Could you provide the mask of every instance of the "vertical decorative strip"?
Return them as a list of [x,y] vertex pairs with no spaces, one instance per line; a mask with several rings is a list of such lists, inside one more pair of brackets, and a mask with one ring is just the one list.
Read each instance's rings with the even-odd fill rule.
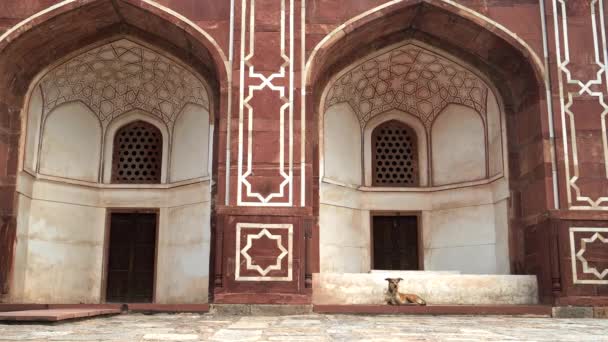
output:
[[[592,108],[581,111],[577,106],[582,104],[589,105],[589,98],[595,99],[597,112],[597,118],[601,120],[601,129],[604,165],[604,173],[602,183],[608,181],[608,140],[606,129],[606,116],[608,112],[608,106],[603,99],[608,91],[608,58],[606,50],[606,26],[604,18],[604,0],[588,0],[588,4],[576,3],[570,3],[565,0],[553,0],[553,12],[558,81],[560,102],[567,198],[568,208],[576,210],[608,210],[608,194],[597,193],[597,189],[601,189],[595,174],[589,175],[591,171],[582,166],[583,162],[590,162],[591,157],[582,158],[581,153],[586,152],[584,147],[579,149],[580,142],[577,133],[577,116],[582,120],[589,120],[589,115],[595,115]],[[569,17],[569,10],[584,8],[588,5],[589,23],[593,41],[594,70],[584,61],[575,61],[570,54]],[[575,79],[574,73],[589,75],[594,75],[588,79]],[[578,57],[585,54],[578,54],[573,57]],[[589,135],[593,138],[593,132]]]
[[[295,56],[295,0],[282,0],[276,2],[278,9],[264,8],[264,13],[278,13],[280,18],[256,17],[256,0],[241,0],[239,114],[237,205],[242,206],[284,207],[293,205],[294,128]],[[271,31],[277,21],[279,25],[278,32]],[[258,32],[258,26],[265,28]],[[278,168],[275,160],[278,156]],[[280,179],[280,183],[276,184],[276,179]],[[261,143],[256,145],[259,138]],[[258,43],[260,47],[256,50]],[[277,140],[277,144],[272,143]]]

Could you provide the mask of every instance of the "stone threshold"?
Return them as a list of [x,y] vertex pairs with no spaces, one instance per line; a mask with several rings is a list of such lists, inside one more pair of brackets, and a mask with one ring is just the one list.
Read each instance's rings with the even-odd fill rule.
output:
[[546,305],[429,305],[425,306],[411,305],[394,306],[390,305],[313,305],[313,312],[323,314],[384,314],[399,315],[403,314],[408,315],[497,315],[520,316],[535,316],[552,317],[552,306]]

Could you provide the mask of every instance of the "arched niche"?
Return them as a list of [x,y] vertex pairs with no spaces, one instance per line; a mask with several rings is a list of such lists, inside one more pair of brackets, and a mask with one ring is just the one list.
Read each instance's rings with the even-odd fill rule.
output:
[[212,125],[210,125],[210,118],[209,111],[205,108],[199,105],[193,104],[187,104],[183,109],[174,123],[173,132],[173,140],[171,148],[170,175],[170,182],[176,182],[205,177],[209,177],[211,173],[210,167],[211,163],[210,157],[212,149]]
[[[83,48],[115,41],[117,37],[136,37],[139,42],[143,41],[170,53],[182,61],[187,61],[193,71],[208,81],[210,96],[214,99],[210,104],[210,112],[225,112],[227,95],[219,89],[228,89],[228,59],[213,37],[198,25],[157,2],[149,0],[136,1],[126,0],[92,0],[88,1],[64,1],[35,14],[21,22],[0,36],[0,59],[8,62],[0,64],[0,81],[3,103],[0,109],[0,114],[10,118],[2,122],[10,126],[11,132],[25,134],[26,123],[22,122],[20,133],[16,124],[22,118],[28,117],[22,110],[29,101],[33,89],[42,76],[58,62],[79,54]],[[20,246],[15,237],[23,232],[17,233],[17,222],[26,222],[27,198],[32,193],[20,194],[21,189],[28,191],[28,187],[15,186],[21,179],[21,164],[11,162],[13,153],[6,158],[9,166],[7,173],[16,181],[10,181],[2,195],[14,199],[2,202],[0,208],[6,213],[3,227],[7,238],[0,242],[0,292],[8,294],[9,300],[21,288],[19,284],[11,284],[13,270],[24,269],[24,264],[14,263],[14,255],[20,255],[25,247],[23,238]],[[99,291],[90,286],[88,296],[66,295],[64,302],[85,303],[98,302]],[[15,140],[9,147],[23,156],[26,145]],[[206,301],[207,293],[202,289],[197,293],[196,302]],[[21,302],[50,302],[48,298],[25,298]],[[32,48],[40,45],[40,32],[51,38],[44,42],[44,48]],[[187,301],[183,294],[174,293],[172,298]],[[102,259],[96,258],[100,263],[87,268],[96,272]],[[64,199],[69,202],[83,199],[70,196]],[[103,230],[104,225],[96,222],[94,228]],[[76,205],[75,209],[93,207]],[[95,201],[99,198],[94,196],[86,198]],[[169,274],[175,278],[184,274]],[[56,192],[44,192],[49,195],[56,195]],[[47,281],[40,284],[61,283]],[[150,195],[145,192],[138,192],[139,195]],[[103,221],[104,213],[97,216]],[[41,182],[46,182],[45,177],[40,177]],[[199,192],[208,198],[210,194]],[[17,207],[21,217],[17,219]],[[61,216],[69,219],[70,214]],[[53,274],[58,278],[65,275]],[[100,188],[96,184],[90,187]],[[60,298],[56,293],[54,299]],[[172,269],[179,273],[179,269]]]
[[143,121],[153,125],[162,133],[162,156],[161,179],[161,183],[167,183],[167,168],[169,157],[169,143],[171,139],[167,126],[156,117],[140,110],[136,110],[122,115],[111,121],[108,125],[105,134],[103,169],[103,183],[109,184],[112,183],[112,172],[114,144],[114,137],[119,129],[135,121]]
[[348,104],[342,103],[331,107],[325,112],[323,124],[323,156],[324,178],[353,186],[357,186],[361,185],[362,179],[362,158],[361,154],[362,148],[362,140],[360,123],[351,108]]
[[102,128],[96,115],[86,106],[79,102],[69,102],[56,107],[44,120],[40,151],[40,164],[39,173],[47,175],[90,182],[98,182],[99,174]]
[[365,186],[372,187],[372,140],[372,133],[374,129],[383,123],[392,120],[396,120],[403,123],[411,128],[415,131],[417,138],[418,168],[419,186],[423,187],[428,185],[428,138],[425,128],[420,120],[416,117],[408,113],[397,110],[391,110],[374,117],[367,123],[364,129],[364,144]]
[[[459,105],[448,105],[441,113],[434,122],[431,130],[432,152],[432,172],[433,184],[437,186],[480,180],[487,178],[486,166],[486,137],[484,123],[479,114],[470,108]],[[502,151],[499,151],[499,159],[502,155]]]
[[[478,69],[438,47],[414,40],[408,39],[369,53],[347,66],[330,79],[322,97],[319,122],[323,153],[321,165],[325,165],[325,176],[319,187],[319,205],[321,272],[367,272],[375,266],[371,257],[374,246],[374,216],[416,216],[420,237],[418,248],[423,254],[418,256],[426,270],[440,271],[451,270],[466,273],[509,273],[509,250],[505,240],[509,225],[507,213],[509,180],[502,176],[506,153],[503,137],[504,118],[495,88]],[[393,120],[402,123],[415,132],[418,144],[419,186],[403,187],[379,186],[372,181],[372,140],[374,129]],[[337,107],[344,116],[332,124],[342,130],[341,136],[356,137],[359,130],[363,133],[363,158],[360,162],[364,171],[364,186],[349,186],[343,183],[328,181],[327,173],[329,142],[327,136],[329,114],[336,116]],[[338,176],[352,171],[358,164],[356,151],[339,146],[340,153],[351,155],[335,163]],[[489,174],[489,150],[497,153],[492,161],[494,174]],[[483,255],[483,262],[471,262],[470,255]],[[342,143],[353,145],[348,139],[342,139]],[[352,262],[347,263],[344,252]]]

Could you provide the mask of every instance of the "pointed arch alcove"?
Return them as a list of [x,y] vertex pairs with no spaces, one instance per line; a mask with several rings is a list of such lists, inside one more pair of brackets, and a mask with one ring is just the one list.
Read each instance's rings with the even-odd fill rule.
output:
[[[23,138],[19,150],[20,162],[17,166],[15,201],[18,208],[13,229],[19,240],[3,251],[12,261],[1,271],[15,270],[9,278],[11,290],[6,300],[16,302],[75,303],[104,303],[112,285],[105,279],[116,265],[107,262],[113,250],[109,238],[117,210],[122,215],[144,215],[155,231],[149,264],[154,266],[154,276],[145,292],[150,294],[149,300],[158,303],[206,303],[208,299],[212,192],[211,185],[214,130],[223,98],[219,85],[226,79],[222,53],[206,33],[189,25],[151,2],[109,1],[97,0],[54,7],[37,15],[30,29],[8,32],[0,40],[1,61],[8,61],[24,47],[36,52],[31,45],[40,29],[56,38],[48,47],[66,55],[41,55],[26,68],[11,67],[22,74],[15,77],[32,82],[4,88],[12,92],[4,99],[15,102],[15,108],[23,101]],[[113,147],[120,129],[138,123],[153,125],[161,137],[158,165],[161,175],[158,181],[128,184],[112,177]],[[93,33],[82,29],[92,11],[109,19]],[[146,169],[143,159],[130,167]],[[146,142],[142,140],[138,154],[144,152]],[[199,267],[184,268],[194,260]],[[1,64],[0,68],[11,70],[9,65]],[[159,22],[149,26],[141,21]],[[7,39],[13,39],[12,45],[4,44]],[[83,124],[86,117],[92,124]],[[3,284],[5,293],[10,286]]]
[[[320,236],[321,272],[367,272],[374,267],[374,237],[378,238],[373,217],[379,215],[416,215],[421,236],[419,250],[422,269],[434,271],[459,271],[464,273],[509,274],[508,227],[508,173],[502,167],[507,159],[504,114],[491,111],[501,108],[492,86],[472,66],[441,50],[415,40],[408,40],[377,51],[359,60],[340,72],[329,83],[321,106],[325,109],[321,131],[324,138],[321,150],[322,168],[331,175],[343,175],[356,170],[365,170],[358,182],[342,182],[324,174],[320,181]],[[492,176],[489,171],[489,150],[496,150],[495,144],[501,147],[492,159],[500,159],[501,169]],[[337,151],[333,146],[358,146],[358,144],[344,144],[344,139],[358,138],[362,146],[349,151]],[[500,121],[489,137],[488,117]],[[354,117],[357,124],[352,127],[341,118]],[[376,141],[381,132],[391,135]],[[377,176],[391,178],[382,183]]]
[[[16,251],[17,211],[26,210],[26,205],[18,205],[18,191],[23,191],[24,184],[18,185],[16,181],[24,162],[26,166],[40,163],[36,153],[24,152],[24,146],[38,146],[39,134],[26,135],[25,129],[29,126],[41,127],[41,112],[26,116],[27,106],[40,107],[43,100],[39,91],[34,86],[44,74],[59,62],[78,55],[86,47],[99,46],[123,37],[129,37],[172,56],[207,83],[210,101],[208,109],[211,126],[218,127],[220,116],[212,114],[224,112],[226,107],[227,57],[212,36],[191,21],[155,1],[145,0],[88,0],[84,1],[63,1],[33,15],[0,36],[0,115],[2,119],[2,145],[8,152],[6,159],[0,162],[3,168],[4,187],[0,190],[4,199],[0,206],[0,297],[7,301],[16,300],[10,288],[14,279],[22,277],[21,270],[15,267],[15,258],[20,254]],[[88,293],[86,303],[100,295]],[[215,177],[216,173],[206,172],[206,177]],[[192,177],[192,172],[187,172],[188,179]],[[218,144],[209,144],[211,150]],[[213,141],[214,137],[210,135],[208,140]]]
[[[441,208],[443,200],[452,201],[445,211],[465,197],[472,198],[479,195],[489,207],[480,224],[494,228],[482,230],[490,234],[482,237],[479,230],[461,220],[455,219],[451,222],[465,229],[466,245],[478,236],[480,241],[489,238],[501,255],[489,250],[493,262],[476,270],[440,263],[435,264],[434,269],[451,268],[476,273],[520,273],[524,263],[523,222],[546,210],[549,202],[529,199],[548,199],[553,195],[550,188],[550,162],[541,158],[522,169],[521,159],[530,160],[525,153],[532,146],[542,149],[548,138],[542,128],[547,122],[540,94],[544,92],[545,71],[540,59],[527,43],[499,24],[459,4],[438,0],[414,0],[386,3],[355,17],[337,28],[318,43],[306,64],[307,107],[313,111],[312,134],[318,134],[319,145],[312,150],[313,158],[320,161],[318,171],[313,167],[313,179],[319,179],[319,193],[313,193],[314,208],[319,208],[320,272],[365,272],[372,268],[369,241],[371,221],[368,216],[376,214],[408,214],[405,210],[424,206]],[[414,119],[427,134],[428,186],[420,189],[408,188],[401,191],[385,191],[369,186],[363,175],[359,184],[335,182],[324,173],[328,163],[326,122],[340,108],[361,123],[390,114]],[[429,94],[427,83],[420,95],[418,86],[409,90],[406,82],[399,83],[402,94],[398,100],[391,86],[385,87],[381,82],[386,75],[394,77],[400,72],[406,75],[411,71],[402,67],[408,63],[392,63],[392,58],[411,58],[400,53],[374,59],[385,66],[373,68],[363,62],[410,43],[457,63],[474,77],[468,82],[480,82],[483,87],[454,84],[458,89],[476,90],[453,97]],[[477,174],[453,179],[444,175],[433,174],[435,136],[453,121],[462,125],[462,117],[476,126],[476,142],[468,141],[466,145],[479,147]],[[364,77],[369,83],[370,77],[377,83],[366,89],[365,82],[352,77],[353,72],[367,73],[376,68],[378,73]],[[336,253],[344,253],[354,262],[331,261],[332,249]],[[366,164],[365,128],[360,129],[363,168]],[[434,221],[421,215],[424,236],[429,233],[423,226],[432,227]],[[433,249],[445,242],[445,235],[423,248]],[[429,126],[445,113],[447,125]],[[449,129],[440,141],[442,145],[454,140]],[[330,227],[354,226],[349,234]],[[481,217],[472,212],[459,217]],[[478,251],[467,255],[476,258],[483,254]],[[452,217],[444,214],[444,222]],[[363,88],[355,88],[360,81]],[[442,229],[437,228],[434,233],[441,233]]]

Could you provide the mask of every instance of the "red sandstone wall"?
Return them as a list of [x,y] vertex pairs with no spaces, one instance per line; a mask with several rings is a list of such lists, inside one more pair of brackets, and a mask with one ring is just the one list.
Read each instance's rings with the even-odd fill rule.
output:
[[[516,95],[508,118],[512,187],[512,234],[511,249],[514,270],[539,274],[544,299],[563,298],[562,302],[587,303],[592,296],[606,296],[597,284],[573,284],[574,272],[584,280],[592,280],[593,274],[583,270],[579,259],[572,269],[569,227],[608,226],[607,203],[600,199],[608,194],[608,187],[601,112],[605,109],[599,101],[606,96],[607,75],[601,75],[592,85],[602,67],[596,63],[594,51],[594,31],[601,46],[601,27],[592,27],[590,0],[568,1],[566,9],[570,62],[565,69],[558,69],[557,52],[565,61],[563,14],[558,2],[546,0],[547,33],[550,62],[551,90],[556,138],[555,142],[561,211],[553,211],[553,184],[547,100],[544,93],[544,79],[530,70],[528,79],[520,75],[504,82]],[[243,8],[237,0],[234,15],[235,30],[233,62],[215,60],[216,66],[227,62],[232,75],[217,75],[220,121],[218,152],[217,218],[215,271],[218,294],[238,290],[238,285],[227,285],[226,281],[232,276],[229,256],[234,254],[232,238],[224,240],[224,236],[234,236],[234,227],[239,220],[270,223],[292,222],[300,243],[297,294],[305,294],[310,274],[318,269],[318,227],[315,223],[318,155],[315,115],[314,84],[306,90],[306,136],[295,135],[293,204],[287,207],[239,206],[237,200],[238,131],[240,79],[240,28]],[[27,70],[26,63],[10,64],[24,56],[35,58],[50,53],[58,58],[66,51],[94,40],[96,35],[111,34],[101,22],[108,17],[90,9],[89,14],[97,13],[95,20],[81,14],[62,24],[69,33],[59,36],[38,32],[39,39],[58,40],[50,52],[34,43],[7,56],[7,46],[0,43],[0,71],[7,75],[0,82],[0,261],[0,292],[8,291],[8,277],[12,262],[11,247],[14,241],[14,197],[20,127],[19,112],[27,84],[35,72]],[[302,58],[308,59],[316,45],[335,28],[361,13],[385,4],[386,0],[307,0],[305,9],[301,10],[302,0],[296,0],[295,5],[294,90],[300,94]],[[543,57],[541,15],[538,0],[461,0],[459,4],[503,26],[528,45],[541,61]],[[421,28],[462,44],[461,48],[475,51],[476,57],[489,65],[488,69],[503,67],[515,58],[506,55],[506,45],[481,30],[471,30],[472,25],[458,25],[460,18],[468,10],[451,8],[449,17],[435,16]],[[163,0],[157,2],[183,15],[207,32],[216,41],[223,56],[230,56],[230,0]],[[252,132],[256,141],[252,186],[264,194],[271,193],[280,183],[276,170],[278,152],[272,149],[276,145],[278,131],[265,129],[277,124],[276,116],[263,118]],[[279,8],[276,0],[257,0],[256,26],[261,30],[255,37],[259,57],[251,61],[260,71],[272,72],[280,63],[276,51],[279,41]],[[0,34],[27,17],[60,1],[48,0],[5,0],[0,2]],[[166,39],[182,42],[177,33],[140,13],[124,5],[123,14],[131,24],[139,23],[138,30],[152,31]],[[277,109],[282,103],[273,99],[274,93],[263,90],[253,102],[253,107]],[[362,32],[344,38],[354,40],[345,45],[366,52],[384,42],[379,38],[359,47],[357,40],[365,35],[365,24]],[[582,89],[584,94],[575,98],[571,107],[563,104],[560,97]],[[299,129],[301,100],[297,95],[294,101],[294,126]],[[601,268],[607,257],[601,252],[593,252],[592,260]],[[565,151],[563,139],[573,133],[579,148],[574,153],[571,139]],[[305,142],[305,169],[299,166],[301,139]],[[568,72],[585,86],[566,83]],[[226,147],[231,146],[230,169],[226,168]],[[589,199],[577,201],[575,185]],[[581,239],[591,237],[584,234],[573,239],[578,252]],[[299,199],[302,180],[306,196],[303,206]],[[227,96],[232,96],[232,111],[228,120]],[[441,0],[427,1],[440,9],[446,6]],[[478,19],[492,31],[498,31],[495,24]],[[595,9],[597,21],[601,11],[608,15],[608,7]],[[299,25],[301,16],[305,16],[304,38]],[[91,27],[91,22],[97,22],[97,31],[83,32]],[[226,171],[231,174],[228,192],[225,181]],[[304,58],[298,42],[305,38]],[[185,43],[175,51],[187,51],[190,43]],[[511,44],[517,44],[516,38],[501,37]],[[256,80],[245,77],[245,84],[254,84]],[[537,89],[525,88],[537,80]],[[323,72],[330,73],[335,69],[319,67]],[[129,0],[130,6],[136,6],[141,1]],[[579,168],[575,170],[573,161],[576,156]],[[570,121],[569,112],[573,113],[574,127]],[[530,51],[522,57],[532,60]],[[362,21],[372,21],[374,13]],[[228,141],[228,121],[232,137]],[[587,90],[603,95],[592,96]],[[303,169],[307,176],[298,178]],[[116,0],[113,4],[123,4],[123,0]],[[387,17],[392,13],[378,12]],[[580,177],[573,183],[573,175]],[[290,288],[276,291],[294,291]],[[554,25],[554,15],[559,25]]]

